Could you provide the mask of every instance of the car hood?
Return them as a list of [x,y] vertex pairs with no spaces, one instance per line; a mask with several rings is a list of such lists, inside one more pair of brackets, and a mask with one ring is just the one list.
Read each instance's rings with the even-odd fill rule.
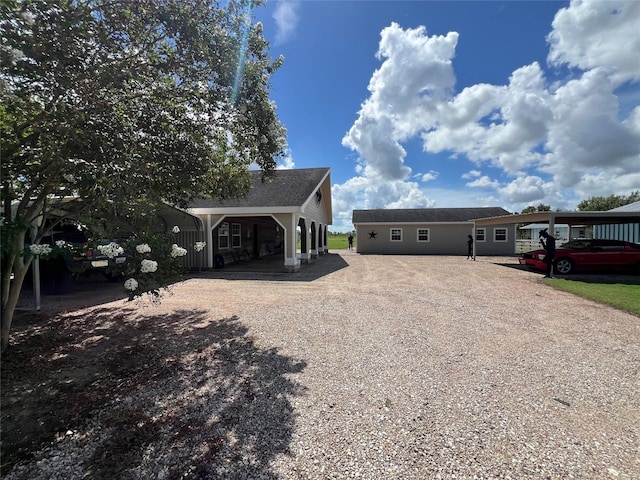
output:
[[[535,249],[537,250],[533,250],[525,252],[523,253],[527,254],[534,255],[542,254],[546,254],[546,250],[544,249]],[[556,248],[555,253],[556,251],[556,254],[561,251],[571,251],[571,249]]]

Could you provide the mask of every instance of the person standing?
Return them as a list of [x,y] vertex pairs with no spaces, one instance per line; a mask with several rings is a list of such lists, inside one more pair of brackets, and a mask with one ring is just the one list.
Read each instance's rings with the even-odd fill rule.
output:
[[354,238],[352,234],[350,234],[348,238],[348,248],[350,251],[353,247],[353,240]]
[[468,252],[467,259],[474,259],[473,252],[473,239],[472,235],[468,235],[467,243],[468,247]]
[[552,272],[553,262],[555,255],[555,238],[547,232],[546,228],[539,233],[541,246],[546,250],[544,261],[546,264],[546,271],[545,278],[552,278]]

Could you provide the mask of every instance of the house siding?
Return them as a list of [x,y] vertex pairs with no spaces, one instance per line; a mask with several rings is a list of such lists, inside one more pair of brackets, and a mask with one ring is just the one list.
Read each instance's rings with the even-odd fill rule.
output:
[[[504,224],[500,225],[492,225],[480,228],[486,228],[486,242],[476,242],[476,254],[486,256],[494,255],[497,256],[508,256],[515,255],[516,251],[516,225],[512,224]],[[494,241],[494,234],[497,229],[506,229],[507,233],[507,241]]]
[[304,207],[302,212],[302,216],[308,221],[308,226],[310,229],[311,223],[314,221],[318,224],[322,223],[326,224],[327,219],[327,215],[326,208],[322,201],[319,205],[313,200]]
[[[438,224],[434,223],[411,224],[401,223],[378,224],[374,223],[366,224],[360,224],[356,225],[357,245],[357,252],[364,254],[397,254],[420,255],[467,255],[467,236],[472,233],[473,225],[468,222]],[[476,254],[481,255],[515,255],[515,225],[492,225],[486,229],[486,241],[476,243]],[[499,228],[506,229],[508,239],[504,242],[494,242],[494,231]],[[429,229],[429,242],[417,242],[417,229]],[[402,241],[391,241],[391,229],[402,229]],[[370,231],[376,231],[376,239],[370,238]]]

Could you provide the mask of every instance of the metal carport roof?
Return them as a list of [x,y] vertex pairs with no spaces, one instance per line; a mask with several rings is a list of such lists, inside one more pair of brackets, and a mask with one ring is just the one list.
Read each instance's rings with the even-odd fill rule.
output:
[[[609,224],[640,223],[640,212],[618,211],[592,211],[588,212],[538,212],[491,217],[484,218],[473,220],[474,230],[479,227],[490,225],[545,223],[549,225],[549,228],[552,232],[556,223],[560,224],[575,225],[596,225]],[[474,241],[473,250],[474,259],[476,254],[476,245]]]
[[597,212],[589,211],[591,212],[537,212],[484,218],[473,220],[474,228],[490,225],[499,224],[515,224],[544,223],[549,224],[551,230],[556,223],[569,225],[584,224],[592,225],[607,224],[632,223],[640,223],[640,212],[613,211]]

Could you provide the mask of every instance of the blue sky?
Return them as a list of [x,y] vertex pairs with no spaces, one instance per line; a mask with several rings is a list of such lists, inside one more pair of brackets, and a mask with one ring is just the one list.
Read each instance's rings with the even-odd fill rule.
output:
[[579,201],[593,196],[628,195],[640,187],[640,2],[607,0],[602,2],[508,1],[331,1],[326,0],[272,1],[254,10],[255,20],[262,22],[272,57],[284,56],[284,65],[272,77],[271,98],[276,102],[279,118],[287,129],[289,156],[280,164],[284,168],[331,167],[334,231],[350,231],[352,209],[499,206],[513,212],[542,202],[556,209],[574,209]]

